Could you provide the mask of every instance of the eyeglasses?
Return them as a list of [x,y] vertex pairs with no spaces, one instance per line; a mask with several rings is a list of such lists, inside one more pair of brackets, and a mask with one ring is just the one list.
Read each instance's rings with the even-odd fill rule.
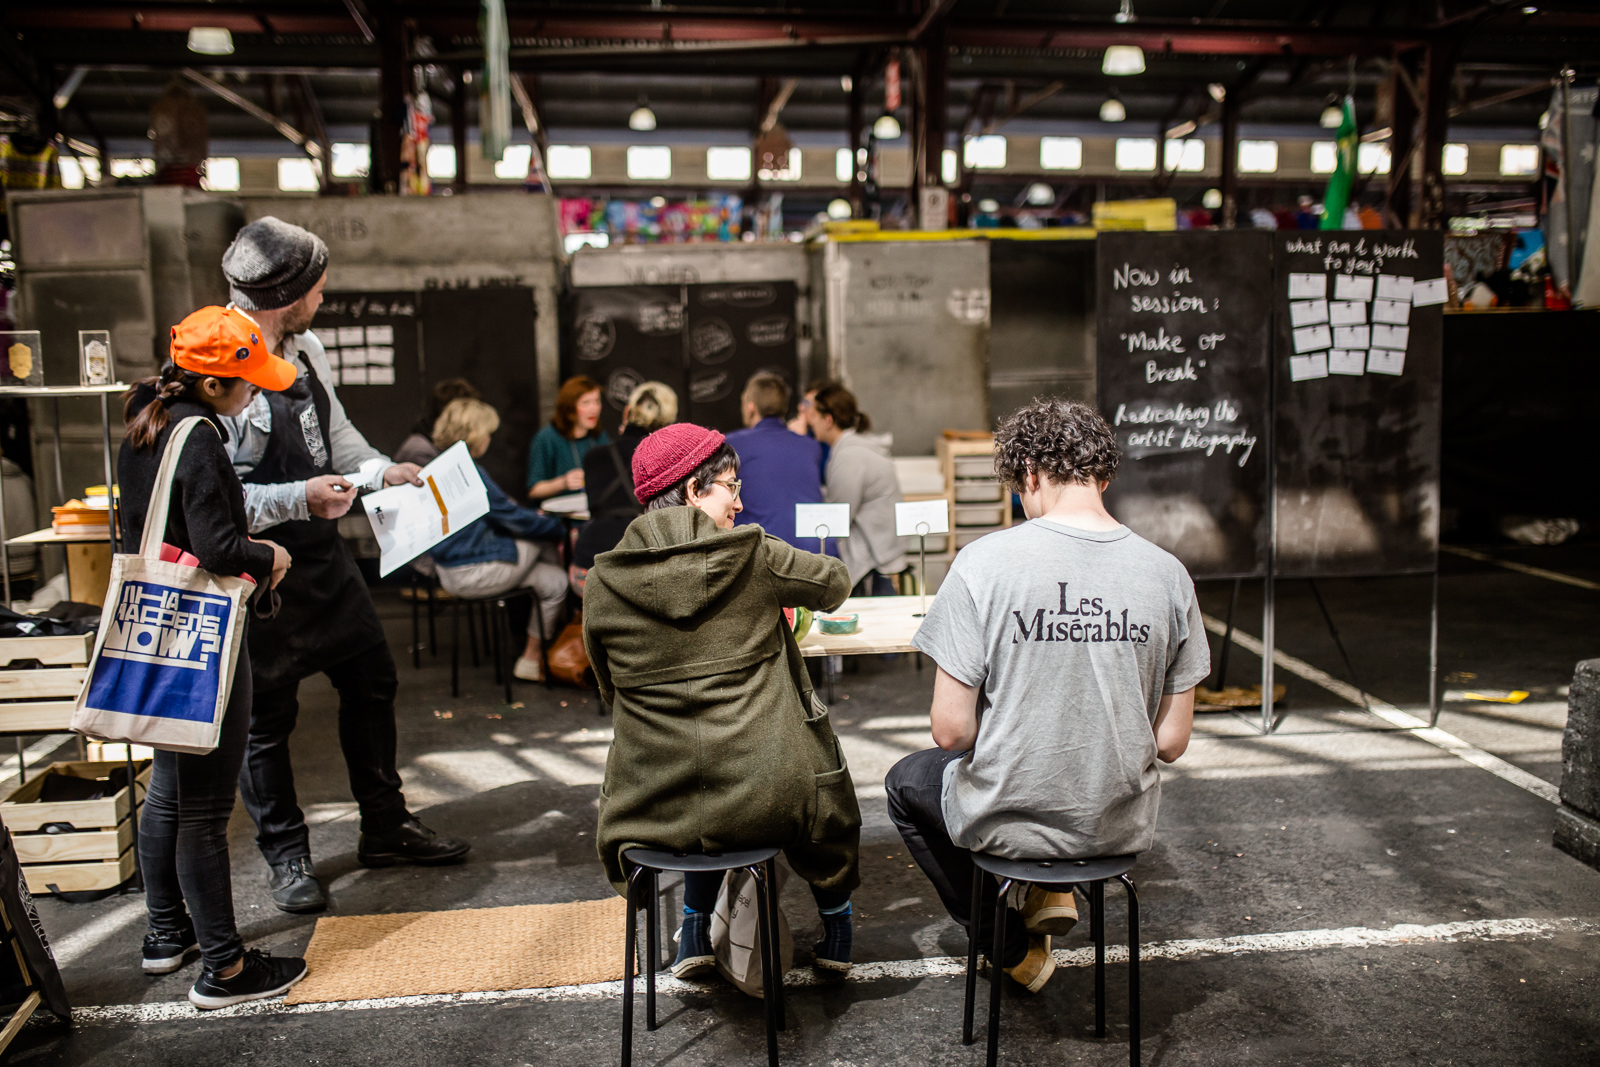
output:
[[742,480],[738,479],[731,479],[726,481],[720,480],[714,481],[713,484],[721,485],[730,491],[732,498],[737,499],[739,498],[742,485]]

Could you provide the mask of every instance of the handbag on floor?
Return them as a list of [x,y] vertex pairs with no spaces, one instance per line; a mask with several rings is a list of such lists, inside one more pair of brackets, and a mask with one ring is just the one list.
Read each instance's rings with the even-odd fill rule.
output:
[[[743,992],[758,999],[763,997],[762,955],[760,925],[754,876],[743,869],[728,872],[719,891],[710,926],[710,938],[718,972]],[[777,910],[779,956],[782,972],[786,973],[793,965],[794,947],[792,932],[781,905]],[[775,876],[769,891],[779,898],[788,873],[784,864],[774,863]],[[781,973],[773,977],[775,982],[782,982]]]
[[171,751],[204,754],[216,749],[245,625],[245,602],[256,587],[249,578],[215,575],[183,562],[164,544],[175,472],[185,441],[205,419],[193,416],[180,422],[170,436],[154,483],[139,553],[114,555],[96,643],[71,722],[71,729],[96,740],[140,744]]
[[[590,662],[583,640],[582,616],[580,612],[564,627],[551,645],[546,656],[551,677],[583,689],[592,689],[594,685]],[[541,610],[536,604],[533,610]]]

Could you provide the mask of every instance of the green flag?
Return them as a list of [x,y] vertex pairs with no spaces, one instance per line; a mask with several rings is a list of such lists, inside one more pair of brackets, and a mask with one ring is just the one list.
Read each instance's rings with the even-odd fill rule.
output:
[[1356,158],[1358,142],[1353,101],[1349,95],[1343,101],[1343,113],[1336,139],[1337,164],[1328,181],[1324,197],[1324,209],[1320,226],[1323,231],[1344,229],[1344,219],[1349,200],[1350,189],[1356,168]]

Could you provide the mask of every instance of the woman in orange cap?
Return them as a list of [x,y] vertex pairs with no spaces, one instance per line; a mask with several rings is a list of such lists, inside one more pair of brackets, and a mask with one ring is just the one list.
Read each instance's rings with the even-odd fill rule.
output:
[[[200,568],[220,575],[249,575],[262,591],[276,584],[292,563],[287,552],[276,543],[249,539],[242,486],[223,447],[222,417],[240,414],[261,389],[280,391],[295,381],[294,367],[266,350],[260,328],[241,311],[207,306],[172,329],[171,360],[158,375],[136,383],[125,396],[126,435],[118,460],[123,544],[140,544],[158,469],[172,430],[186,418],[202,417],[216,430],[200,427],[188,439],[177,463],[164,542],[196,556]],[[146,887],[149,929],[143,944],[143,971],[161,975],[180,969],[188,953],[198,946],[204,966],[188,997],[199,1008],[212,1009],[281,994],[306,975],[306,962],[244,949],[233,913],[227,835],[250,724],[252,689],[248,645],[242,641],[217,749],[204,755],[156,751],[137,844]]]

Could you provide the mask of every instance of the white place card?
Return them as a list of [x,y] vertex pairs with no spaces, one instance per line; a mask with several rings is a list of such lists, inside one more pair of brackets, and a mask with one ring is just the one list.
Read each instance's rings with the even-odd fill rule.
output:
[[1401,375],[1403,371],[1405,352],[1379,349],[1373,349],[1368,353],[1367,369],[1369,373],[1396,375]]
[[393,366],[371,366],[366,369],[368,385],[393,385],[395,381],[395,374]]
[[368,364],[392,368],[394,361],[394,348],[386,346],[369,346],[366,350],[366,360]]
[[947,533],[949,529],[949,514],[948,501],[943,498],[923,501],[901,502],[895,504],[897,536],[914,536]]
[[353,385],[368,385],[368,372],[364,366],[352,367],[346,366],[341,372],[341,384],[346,386]]
[[358,326],[351,327],[341,326],[336,329],[336,342],[340,347],[349,346],[359,346],[365,344],[365,340],[363,328]]
[[1316,299],[1316,300],[1290,301],[1290,313],[1292,326],[1299,327],[1329,322],[1329,308],[1326,300]]
[[1335,279],[1335,299],[1342,300],[1356,300],[1365,301],[1372,299],[1373,285],[1373,279],[1369,277],[1362,277],[1350,275],[1337,275]]
[[1403,325],[1407,324],[1412,304],[1404,301],[1379,299],[1373,302],[1373,322],[1378,323],[1385,323]]
[[1352,350],[1334,349],[1329,352],[1328,370],[1330,374],[1358,376],[1363,375],[1367,356],[1367,352],[1360,350]]
[[1441,304],[1448,300],[1448,287],[1445,277],[1415,281],[1412,291],[1412,304],[1417,307]]
[[392,325],[376,325],[366,327],[365,338],[367,344],[394,345],[394,329]]
[[1365,324],[1367,320],[1367,306],[1365,301],[1335,301],[1330,304],[1330,322],[1334,325]]
[[1315,273],[1289,273],[1289,294],[1290,300],[1325,298],[1327,275]]
[[1334,327],[1333,332],[1333,340],[1332,347],[1343,349],[1366,349],[1371,344],[1370,337],[1370,329],[1367,325]]
[[1293,330],[1293,341],[1295,352],[1300,353],[1329,348],[1334,341],[1328,325],[1314,325]]
[[1407,347],[1409,332],[1409,328],[1405,326],[1379,324],[1372,327],[1371,347],[1403,351]]
[[1410,301],[1412,297],[1413,281],[1412,277],[1391,275],[1378,275],[1377,297],[1386,299]]
[[1291,381],[1297,381],[1324,378],[1328,377],[1328,362],[1326,353],[1318,352],[1310,355],[1290,357],[1290,365]]
[[832,504],[795,504],[795,530],[797,538],[827,537],[838,538],[850,536],[850,508],[848,503]]

